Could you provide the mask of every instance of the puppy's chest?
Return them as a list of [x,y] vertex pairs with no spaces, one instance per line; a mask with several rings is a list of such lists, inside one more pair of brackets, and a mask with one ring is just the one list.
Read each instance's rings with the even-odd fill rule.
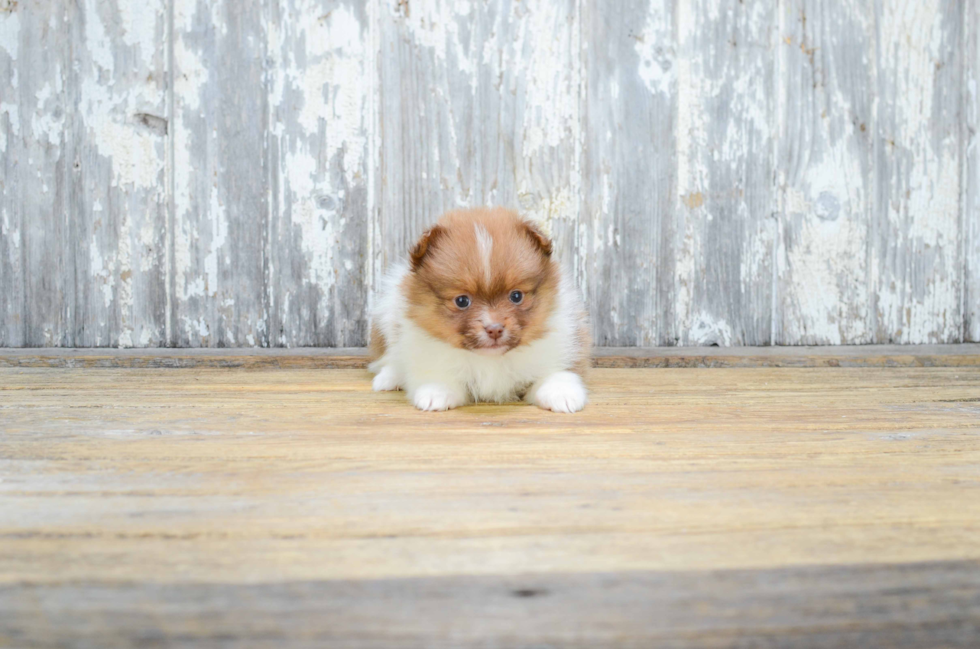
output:
[[477,362],[464,363],[454,369],[457,379],[465,385],[470,397],[476,401],[507,401],[521,398],[533,382],[535,377],[527,375],[520,367],[516,367],[502,359],[477,359]]
[[532,383],[528,380],[517,379],[501,376],[492,377],[476,376],[465,382],[470,397],[475,401],[489,401],[503,402],[522,399]]

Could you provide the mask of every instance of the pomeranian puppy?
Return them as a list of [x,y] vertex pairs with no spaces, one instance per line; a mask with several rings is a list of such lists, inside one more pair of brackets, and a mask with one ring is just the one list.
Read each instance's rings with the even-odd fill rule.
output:
[[538,228],[509,210],[481,208],[448,212],[424,234],[410,252],[410,260],[393,268],[384,281],[374,307],[371,339],[373,387],[376,391],[405,389],[410,402],[423,411],[445,410],[473,402],[506,402],[521,398],[544,409],[566,413],[582,410],[588,398],[583,379],[589,363],[591,340],[586,314],[573,284],[552,257],[552,243]]

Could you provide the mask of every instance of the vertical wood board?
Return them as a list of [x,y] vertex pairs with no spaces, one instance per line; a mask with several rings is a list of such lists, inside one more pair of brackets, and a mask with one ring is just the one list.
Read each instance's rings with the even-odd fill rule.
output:
[[576,2],[536,3],[502,0],[481,3],[459,3],[439,0],[403,2],[383,1],[380,19],[381,209],[374,239],[374,274],[376,279],[390,263],[404,255],[417,236],[443,212],[456,207],[495,204],[516,208],[545,227],[555,237],[557,251],[574,268],[580,193],[579,21]]
[[269,132],[272,215],[270,226],[270,344],[286,346],[347,346],[364,344],[367,328],[365,285],[368,257],[370,167],[377,162],[370,156],[369,135],[375,55],[370,50],[369,2],[328,2],[321,0],[282,0],[270,2],[269,31],[270,117]]
[[779,203],[776,272],[775,344],[859,344],[873,341],[869,307],[871,295],[868,249],[875,185],[873,161],[875,124],[875,40],[873,7],[864,2],[824,2],[820,0],[794,0],[782,3],[778,43],[777,130],[778,153],[776,179]]
[[67,209],[70,200],[71,148],[67,132],[71,131],[72,114],[67,102],[71,77],[69,8],[60,2],[34,2],[30,8],[9,1],[0,4],[0,170],[0,256],[0,346],[73,346],[73,318],[75,287],[73,262],[72,219]]
[[167,3],[163,0],[150,0],[137,7],[127,0],[82,0],[72,4],[73,81],[68,104],[75,117],[72,132],[66,134],[73,139],[72,189],[69,210],[74,227],[76,294],[74,344],[81,347],[118,346],[158,347],[166,344],[167,160],[168,131],[167,108]]
[[677,189],[670,229],[673,280],[663,298],[670,305],[669,340],[679,345],[766,345],[772,341],[773,273],[773,246],[775,226],[773,111],[774,45],[777,15],[774,3],[698,0],[678,4],[677,118],[675,128]]
[[271,338],[268,323],[269,208],[267,138],[269,108],[266,81],[266,15],[262,5],[231,0],[173,0],[174,102],[173,146],[175,223],[173,231],[175,290],[172,300],[176,324],[172,342],[179,347],[222,346],[269,346]]
[[875,162],[878,187],[872,225],[874,235],[871,248],[877,343],[938,343],[962,341],[961,288],[961,143],[962,25],[965,3],[936,0],[877,0],[877,100]]
[[616,12],[610,12],[606,3],[595,0],[584,4],[583,24],[585,31],[583,49],[585,84],[584,116],[582,237],[579,253],[588,263],[577,278],[592,307],[593,333],[597,345],[615,344],[648,346],[668,343],[664,326],[672,310],[664,296],[670,294],[673,256],[667,242],[671,240],[671,212],[674,204],[677,55],[675,45],[675,4],[668,0],[643,0],[621,4]]

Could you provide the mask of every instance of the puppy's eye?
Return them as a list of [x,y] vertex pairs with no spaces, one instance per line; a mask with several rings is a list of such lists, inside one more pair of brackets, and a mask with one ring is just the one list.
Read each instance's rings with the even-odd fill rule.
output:
[[510,293],[509,298],[512,303],[516,304],[520,304],[523,300],[524,296],[523,292],[519,291],[520,290],[515,290]]
[[457,307],[461,309],[465,309],[469,307],[471,303],[471,301],[469,297],[465,295],[461,295],[456,297],[454,301]]

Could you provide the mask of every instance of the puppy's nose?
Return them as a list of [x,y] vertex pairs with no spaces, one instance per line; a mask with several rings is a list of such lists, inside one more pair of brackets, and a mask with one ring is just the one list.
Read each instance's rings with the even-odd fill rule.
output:
[[487,334],[491,339],[496,340],[500,338],[503,334],[504,330],[504,326],[499,323],[494,323],[489,325],[485,326],[485,330]]

